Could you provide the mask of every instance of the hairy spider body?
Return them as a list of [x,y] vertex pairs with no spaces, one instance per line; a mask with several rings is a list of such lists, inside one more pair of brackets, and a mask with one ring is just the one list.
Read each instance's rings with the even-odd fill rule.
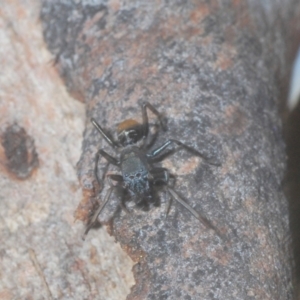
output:
[[[97,180],[100,183],[98,176],[98,164],[100,156],[103,156],[108,162],[120,168],[122,174],[110,174],[105,176],[109,178],[110,186],[102,203],[94,214],[89,223],[85,233],[87,233],[94,224],[110,198],[112,191],[117,188],[122,190],[122,194],[121,207],[127,211],[125,201],[129,199],[134,201],[136,205],[146,210],[149,209],[150,205],[158,203],[157,192],[158,187],[163,187],[169,196],[169,203],[166,204],[166,216],[168,213],[172,199],[177,201],[206,226],[214,230],[221,236],[216,228],[204,217],[197,212],[178,195],[170,185],[170,178],[174,178],[166,168],[157,167],[153,164],[163,160],[167,154],[171,154],[175,151],[170,151],[169,146],[174,144],[185,150],[206,160],[208,159],[199,151],[186,145],[178,140],[170,139],[159,147],[151,151],[149,150],[156,141],[159,126],[166,131],[161,115],[150,103],[147,102],[142,105],[142,111],[143,123],[141,124],[132,119],[125,120],[117,126],[118,141],[114,141],[92,117],[91,122],[110,146],[120,153],[119,160],[101,149],[96,154],[94,174]],[[156,131],[148,142],[149,127],[147,109],[149,109],[159,119],[159,125],[155,124]],[[210,164],[219,165],[214,163],[209,162]],[[113,181],[117,183],[112,184]]]
[[121,162],[122,160],[121,169],[124,184],[124,188],[128,190],[128,192],[133,200],[138,204],[145,202],[152,202],[153,196],[153,191],[152,186],[149,180],[149,165],[147,162],[146,156],[142,153],[138,147],[134,146],[130,146],[121,153]]

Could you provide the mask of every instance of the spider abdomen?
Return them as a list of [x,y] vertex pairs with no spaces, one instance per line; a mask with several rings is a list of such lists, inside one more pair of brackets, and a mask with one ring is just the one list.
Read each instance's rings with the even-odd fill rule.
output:
[[137,154],[134,148],[132,150],[124,154],[121,166],[121,169],[125,187],[131,191],[135,194],[142,195],[140,194],[145,194],[146,191],[150,189],[149,178],[149,168],[147,163],[145,157]]

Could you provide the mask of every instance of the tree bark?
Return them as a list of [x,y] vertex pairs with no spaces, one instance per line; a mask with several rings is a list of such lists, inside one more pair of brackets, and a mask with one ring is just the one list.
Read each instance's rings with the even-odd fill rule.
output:
[[76,164],[79,158],[82,135],[84,128],[84,105],[73,99],[67,93],[64,85],[53,65],[53,58],[47,49],[43,39],[40,18],[40,2],[36,0],[13,0],[0,2],[0,60],[1,64],[0,81],[0,300],[24,299],[28,300],[55,299],[125,299],[134,281],[131,271],[132,261],[105,231],[91,232],[89,238],[95,237],[86,244],[81,240],[82,226],[81,222],[74,223],[73,212],[81,197],[81,191],[76,174]]
[[168,118],[168,132],[159,136],[158,145],[169,138],[176,138],[200,150],[211,159],[222,162],[220,167],[212,166],[182,151],[164,161],[163,165],[177,177],[175,188],[193,208],[206,216],[227,239],[222,240],[212,231],[204,227],[178,204],[174,203],[167,219],[163,217],[164,196],[160,208],[154,208],[147,212],[136,210],[130,215],[116,209],[116,200],[100,217],[100,221],[107,224],[110,232],[135,262],[134,271],[136,283],[127,299],[293,299],[292,281],[293,267],[289,243],[288,206],[282,187],[286,159],[279,113],[280,98],[285,94],[292,54],[299,43],[296,33],[300,25],[300,3],[295,0],[268,3],[250,0],[246,2],[235,1],[227,2],[212,1],[208,2],[176,1],[171,2],[125,1],[106,1],[75,3],[71,1],[44,1],[42,9],[44,36],[49,48],[56,57],[57,66],[71,95],[85,103],[87,119],[81,158],[78,165],[78,175],[85,195],[76,212],[77,218],[87,221],[96,206],[97,190],[93,173],[96,153],[99,148],[112,152],[88,121],[92,117],[113,132],[117,123],[129,118],[141,119],[141,105],[145,100],[150,102]]

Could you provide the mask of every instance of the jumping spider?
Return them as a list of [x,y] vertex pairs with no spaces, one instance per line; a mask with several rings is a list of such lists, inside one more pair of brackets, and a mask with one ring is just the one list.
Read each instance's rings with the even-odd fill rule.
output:
[[[189,152],[202,158],[208,160],[205,156],[197,150],[190,147],[179,141],[174,139],[170,139],[156,149],[149,152],[149,150],[155,143],[159,127],[156,123],[156,132],[150,137],[150,141],[148,141],[149,128],[147,108],[158,118],[160,126],[163,130],[166,130],[161,114],[149,103],[147,102],[142,105],[142,113],[143,123],[141,124],[132,119],[125,120],[117,126],[118,141],[114,141],[101,127],[94,118],[90,119],[92,123],[110,146],[120,153],[119,158],[113,157],[102,149],[99,150],[96,155],[94,173],[99,184],[100,182],[98,175],[98,164],[100,156],[103,156],[108,162],[120,168],[122,174],[109,174],[105,176],[109,179],[110,185],[103,202],[95,212],[86,229],[85,234],[93,227],[98,217],[108,202],[114,189],[121,189],[122,193],[121,207],[127,212],[125,204],[125,195],[129,200],[133,200],[137,206],[145,209],[149,208],[149,205],[157,203],[156,190],[162,186],[169,195],[169,200],[166,206],[166,215],[167,215],[173,198],[187,209],[190,213],[207,227],[212,229],[219,235],[218,230],[204,217],[197,212],[180,197],[169,184],[170,179],[175,177],[165,168],[159,167],[155,167],[153,163],[161,161],[169,154],[171,154],[175,151],[166,151],[169,146],[173,144],[177,145]],[[217,163],[208,162],[209,164],[218,165]],[[112,184],[113,180],[116,184]]]

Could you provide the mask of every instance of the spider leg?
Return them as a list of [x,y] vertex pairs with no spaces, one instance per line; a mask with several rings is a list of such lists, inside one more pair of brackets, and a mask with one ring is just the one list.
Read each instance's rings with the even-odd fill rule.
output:
[[174,179],[174,175],[170,174],[168,170],[164,168],[155,168],[150,171],[154,185],[157,185],[162,184],[166,186],[165,189],[168,194],[170,198],[168,202],[167,200],[165,213],[167,217],[167,215],[170,209],[171,204],[173,199],[175,200],[183,206],[196,218],[204,225],[208,228],[213,229],[217,234],[220,238],[224,240],[224,237],[220,232],[209,220],[202,216],[182,199],[174,190],[174,189],[169,186],[168,184],[170,180],[170,178]]
[[119,184],[122,183],[123,183],[123,177],[121,175],[115,174],[108,174],[107,177],[112,180],[118,182],[118,186],[117,184],[116,187],[121,188],[122,188],[122,198],[120,202],[120,205],[123,210],[127,213],[129,214],[131,213],[128,209],[125,204],[125,200],[124,195],[125,189]]
[[[142,135],[144,140],[143,145],[142,147],[148,149],[154,144],[157,138],[159,131],[159,125],[165,132],[167,128],[165,124],[163,121],[162,115],[148,102],[144,102],[142,106],[142,114],[143,122],[142,127],[143,133]],[[149,109],[158,118],[159,124],[155,124],[156,129],[154,134],[151,138],[149,142],[147,142],[147,138],[149,133],[149,122],[148,118],[147,109]]]
[[154,185],[164,184],[164,185],[168,183],[169,181],[170,176],[169,171],[165,168],[158,167],[156,168],[151,169],[149,173],[150,173],[151,179],[153,181]]
[[148,136],[149,128],[148,116],[147,112],[147,108],[154,114],[156,115],[158,119],[163,130],[166,130],[166,127],[163,121],[162,115],[156,110],[154,106],[152,106],[149,102],[145,102],[142,106],[143,127],[143,136],[146,137]]
[[[193,154],[202,158],[207,161],[207,163],[218,166],[221,164],[218,162],[213,162],[209,161],[209,158],[204,155],[204,154],[193,148],[185,144],[180,141],[173,139],[169,139],[169,140],[159,147],[154,150],[150,153],[147,154],[147,158],[152,159],[158,158],[159,155],[162,155],[164,159],[164,150],[167,149],[169,145],[174,144],[175,144],[181,147],[187,151]],[[170,152],[169,150],[168,154],[172,154],[171,150]]]
[[[160,184],[167,185],[169,182],[170,178],[174,179],[174,175],[170,174],[168,170],[164,168],[155,168],[150,171],[154,185],[162,185]],[[172,197],[170,197],[170,193],[166,190],[166,201],[165,212],[165,216],[166,218],[168,214],[172,203]]]
[[167,190],[170,193],[171,197],[183,206],[196,218],[205,226],[208,228],[213,229],[222,240],[225,240],[224,236],[220,233],[220,232],[209,220],[202,216],[189,205],[171,188],[168,185],[167,188],[166,186]]
[[165,217],[166,219],[169,213],[172,202],[172,197],[170,197],[170,194],[168,190],[166,188],[165,192],[166,190],[166,197],[167,201],[166,202],[165,213]]
[[95,213],[94,213],[92,218],[87,226],[87,227],[84,233],[84,237],[86,236],[89,231],[95,224],[98,218],[98,217],[103,210],[106,205],[110,199],[112,191],[120,187],[119,185],[113,185],[112,181],[116,181],[119,183],[123,181],[123,177],[121,175],[115,174],[109,174],[105,176],[107,177],[109,181],[110,187],[107,192],[102,205],[99,206]]
[[110,137],[106,134],[102,128],[96,121],[94,118],[91,118],[91,121],[92,123],[102,136],[108,143],[111,147],[115,148],[119,148],[120,147],[118,143],[116,142]]
[[130,212],[126,206],[124,196],[123,194],[122,197],[120,204],[121,208],[128,214],[131,214],[131,210]]
[[98,176],[98,165],[100,157],[101,154],[108,162],[105,168],[105,171],[102,177],[102,181],[103,181],[106,174],[106,172],[109,166],[109,164],[112,164],[118,166],[120,165],[120,162],[118,160],[107,153],[102,149],[100,149],[96,154],[95,160],[94,175],[97,180],[97,181],[100,186],[100,182],[101,182]]
[[110,181],[111,185],[112,184],[111,181],[115,181],[121,183],[119,182],[123,182],[123,178],[122,175],[114,174],[108,174],[107,177]]
[[91,220],[87,226],[85,231],[83,239],[84,239],[86,235],[87,235],[89,231],[95,224],[98,218],[98,217],[103,210],[106,205],[110,199],[111,194],[114,188],[116,188],[115,186],[111,186],[108,190],[103,202],[102,205],[100,205],[96,212],[94,214]]
[[104,180],[110,164],[108,161],[104,168],[103,174],[101,180],[99,179],[98,174],[98,169],[99,155],[96,155],[94,170],[94,175],[96,179],[99,186],[101,186],[101,184]]
[[143,148],[148,149],[150,149],[155,143],[157,139],[159,132],[159,126],[158,124],[154,124],[155,129],[154,134],[152,134],[151,138],[150,136],[150,141],[148,141],[146,140],[143,146]]

